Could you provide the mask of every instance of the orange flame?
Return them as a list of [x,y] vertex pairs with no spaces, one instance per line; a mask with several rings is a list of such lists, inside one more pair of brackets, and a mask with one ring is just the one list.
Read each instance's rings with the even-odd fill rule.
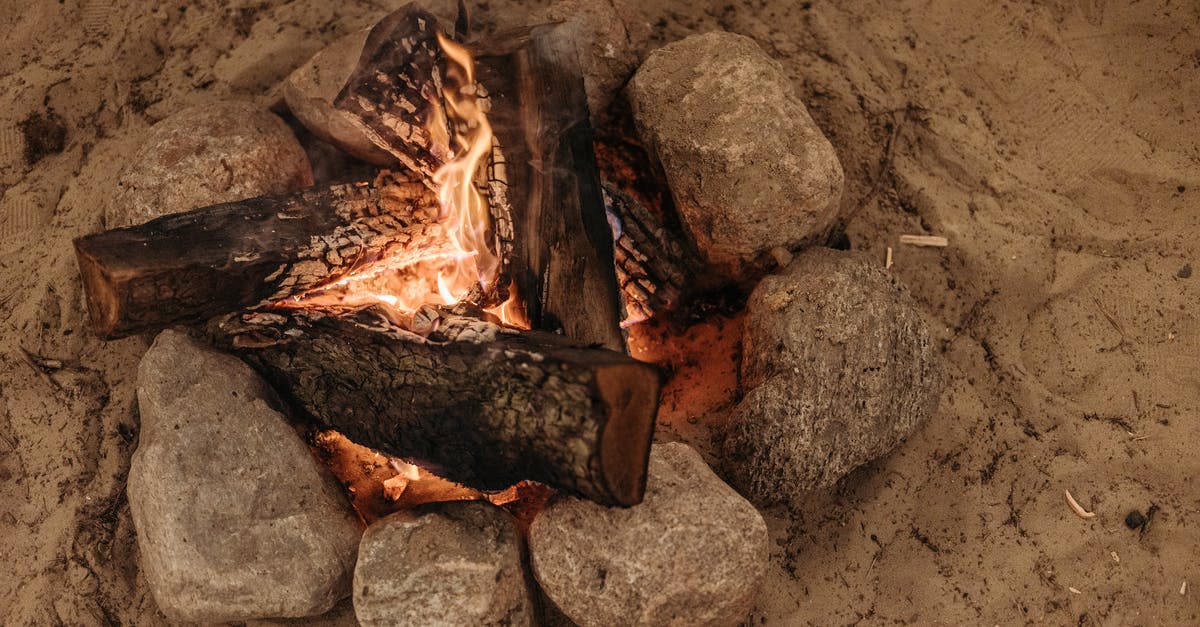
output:
[[[448,116],[452,121],[452,158],[434,173],[433,179],[437,186],[442,209],[441,220],[445,225],[455,254],[453,261],[440,270],[437,277],[438,290],[446,304],[456,304],[477,284],[486,292],[495,281],[501,262],[491,251],[488,240],[490,221],[489,204],[475,182],[481,168],[491,153],[493,135],[474,75],[474,59],[465,48],[439,33],[438,40],[450,63],[446,73],[447,83],[443,92]],[[443,120],[433,120],[433,126],[444,129]]]
[[[486,294],[494,287],[501,269],[501,261],[488,245],[492,230],[489,201],[482,190],[482,168],[486,167],[493,149],[493,133],[486,114],[488,100],[475,80],[473,57],[465,48],[439,33],[438,40],[448,60],[443,87],[444,110],[434,106],[432,117],[425,122],[432,141],[438,145],[448,146],[451,157],[432,176],[439,202],[438,222],[442,225],[448,245],[404,266],[366,276],[348,276],[313,293],[280,305],[301,307],[384,305],[395,320],[407,320],[425,304],[456,305],[479,287],[478,293]],[[507,325],[528,328],[518,296],[510,286],[506,302],[486,310]]]

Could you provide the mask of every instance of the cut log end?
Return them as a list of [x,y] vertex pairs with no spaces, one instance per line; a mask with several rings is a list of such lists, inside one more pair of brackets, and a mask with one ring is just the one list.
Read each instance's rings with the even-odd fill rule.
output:
[[600,435],[599,457],[603,476],[616,502],[622,505],[629,506],[639,503],[645,490],[647,467],[657,408],[659,385],[657,373],[651,372],[642,364],[622,364],[599,370],[595,377],[595,385],[606,406],[609,418]]
[[88,296],[88,310],[92,325],[98,335],[105,340],[114,339],[120,335],[115,333],[120,319],[119,291],[118,281],[107,272],[95,256],[89,252],[82,241],[76,240],[75,245],[78,263],[85,292]]

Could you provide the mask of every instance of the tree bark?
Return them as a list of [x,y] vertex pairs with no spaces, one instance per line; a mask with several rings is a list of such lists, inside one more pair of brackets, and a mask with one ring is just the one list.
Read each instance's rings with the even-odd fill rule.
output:
[[527,478],[606,505],[634,505],[642,499],[648,454],[658,402],[659,376],[655,368],[616,352],[580,346],[552,333],[515,330],[475,318],[426,307],[417,317],[427,335],[409,332],[366,310],[352,316],[327,316],[312,310],[254,314],[229,319],[220,325],[219,338],[259,371],[311,418],[346,435],[353,441],[405,459],[450,480],[481,490],[499,490]]
[[438,219],[438,199],[424,184],[384,172],[372,183],[339,184],[278,196],[270,196],[222,204],[163,217],[138,226],[117,229],[77,238],[75,246],[93,326],[102,338],[112,339],[181,322],[201,322],[213,316],[285,299],[352,274],[360,274],[433,252],[448,244]]
[[603,185],[606,208],[613,230],[616,274],[623,298],[624,316],[623,325],[634,324],[655,316],[676,310],[685,296],[694,289],[697,272],[696,265],[686,253],[684,245],[672,236],[659,219],[634,198],[607,182]]
[[[532,327],[562,333],[583,343],[624,351],[613,263],[612,235],[606,219],[581,68],[572,43],[552,25],[506,33],[497,39],[467,44],[476,54],[474,67],[478,96],[489,101],[488,118],[496,138],[485,178],[479,182],[487,191],[496,255],[502,262],[501,272],[518,293]],[[354,73],[334,105],[359,118],[371,140],[427,177],[448,158],[449,144],[441,135],[452,130],[455,120],[448,120],[442,87],[457,74],[436,40],[434,17],[409,5],[386,17],[373,29]]]
[[[552,26],[532,30],[525,44],[506,54],[476,58],[476,75],[492,101],[489,116],[502,158],[505,186],[502,199],[510,209],[513,236],[505,267],[525,306],[525,313],[535,328],[562,333],[578,341],[624,352],[614,267],[612,233],[606,217],[581,68],[572,44]],[[494,174],[490,180],[493,190],[497,187]]]

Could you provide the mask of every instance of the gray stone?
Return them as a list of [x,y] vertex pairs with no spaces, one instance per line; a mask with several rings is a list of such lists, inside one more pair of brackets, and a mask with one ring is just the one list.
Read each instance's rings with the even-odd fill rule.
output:
[[753,506],[717,477],[696,451],[682,443],[655,444],[651,452],[647,490],[644,502],[631,508],[608,508],[570,497],[554,501],[534,519],[530,533],[530,554],[533,571],[544,592],[565,615],[583,627],[608,627],[614,625],[734,625],[744,620],[754,603],[755,589],[768,564],[767,530],[763,519]]
[[630,13],[623,0],[563,0],[533,14],[529,23],[559,22],[559,35],[573,43],[583,69],[584,84],[591,114],[594,120],[604,116],[616,94],[635,71],[639,60],[638,51],[649,34],[638,29],[635,21],[630,20]]
[[651,155],[661,164],[684,226],[702,254],[715,269],[733,279],[745,279],[768,260],[767,253],[776,247],[795,248],[823,239],[837,219],[844,175],[833,147],[813,121],[782,68],[751,39],[731,33],[715,32],[686,38],[653,51],[629,83],[628,92],[637,128]]
[[246,627],[358,627],[359,624],[355,617],[352,599],[349,596],[336,604],[332,610],[321,615],[298,618],[274,618],[250,620],[245,623]]
[[140,442],[131,462],[127,490],[145,575],[158,606],[167,617],[178,621],[219,622],[268,617],[300,617],[324,613],[349,594],[361,526],[336,481],[323,469],[275,406],[277,401],[269,388],[248,366],[175,330],[162,331],[138,366],[138,397],[141,420]]
[[356,158],[385,167],[397,166],[398,162],[396,158],[372,142],[359,124],[355,123],[349,114],[334,108],[332,103],[354,70],[369,32],[369,28],[347,35],[317,53],[306,63],[295,70],[284,83],[283,94],[289,109],[311,133]]
[[214,204],[265,195],[283,193],[312,184],[312,172],[304,150],[283,120],[259,106],[246,102],[230,101],[185,109],[155,124],[132,159],[119,176],[118,189],[106,208],[106,227],[111,228],[139,224],[154,218]]
[[400,512],[374,522],[363,536],[354,577],[354,609],[359,622],[366,627],[398,626],[533,625],[533,608],[521,557],[521,540],[514,520],[507,512],[484,502],[457,502],[426,506],[413,513]]
[[860,465],[887,453],[937,409],[943,383],[938,351],[911,297],[884,269],[881,262],[858,253],[816,248],[797,256],[782,274],[764,278],[748,300],[741,379],[749,391],[735,410],[732,430],[726,441],[722,470],[732,484],[761,506],[776,503],[801,504],[808,491],[829,486]]

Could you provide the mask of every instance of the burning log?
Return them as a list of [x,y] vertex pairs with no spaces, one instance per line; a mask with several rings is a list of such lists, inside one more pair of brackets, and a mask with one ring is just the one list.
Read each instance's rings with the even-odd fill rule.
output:
[[374,183],[339,184],[288,194],[227,203],[163,217],[138,226],[112,230],[76,239],[75,246],[93,326],[101,337],[111,339],[180,322],[201,322],[213,316],[284,299],[351,274],[369,273],[373,268],[433,254],[446,245],[442,226],[438,222],[439,200],[424,184],[384,172]]
[[498,490],[528,478],[604,504],[629,506],[642,501],[660,380],[654,367],[616,352],[581,346],[553,333],[514,330],[488,321],[426,307],[418,313],[416,325],[429,335],[414,334],[365,309],[351,316],[330,316],[313,309],[253,314],[224,320],[215,335],[258,370],[312,419],[347,435],[351,440],[424,466],[442,477],[482,490]]
[[[448,139],[473,122],[455,118],[455,107],[446,105],[453,96],[468,92],[483,103],[493,136],[486,179],[476,182],[487,190],[487,204],[492,219],[493,253],[501,261],[500,274],[506,276],[521,297],[525,316],[534,328],[560,332],[578,341],[624,351],[613,265],[612,234],[606,219],[598,169],[593,151],[586,92],[574,42],[550,26],[469,45],[478,55],[470,69],[460,56],[440,53],[434,16],[410,4],[392,13],[373,28],[358,64],[335,106],[357,118],[373,141],[426,176],[446,161]],[[428,127],[419,130],[417,120],[424,120]],[[442,50],[455,48],[442,40]]]
[[429,179],[449,158],[449,128],[442,96],[442,68],[444,60],[437,37],[438,25],[436,16],[414,5],[407,5],[385,17],[372,28],[368,35],[357,65],[333,103],[335,108],[346,112],[372,142],[390,153],[409,168]]

